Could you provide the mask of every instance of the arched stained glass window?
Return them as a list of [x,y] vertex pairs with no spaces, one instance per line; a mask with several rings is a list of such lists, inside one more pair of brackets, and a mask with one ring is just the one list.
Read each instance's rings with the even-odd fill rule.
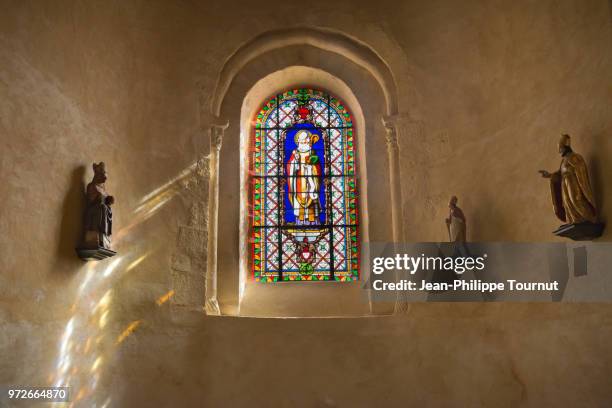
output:
[[250,180],[250,203],[251,265],[255,281],[262,282],[303,281],[351,281],[359,278],[359,234],[355,156],[355,133],[351,115],[341,101],[320,90],[301,88],[288,90],[269,99],[256,116],[253,136],[251,141]]

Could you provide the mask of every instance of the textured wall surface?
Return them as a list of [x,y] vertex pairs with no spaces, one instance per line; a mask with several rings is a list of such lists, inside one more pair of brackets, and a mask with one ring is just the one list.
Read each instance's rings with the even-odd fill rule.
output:
[[[573,134],[576,150],[588,159],[604,219],[612,214],[612,97],[611,9],[608,1],[453,2],[449,1],[270,2],[260,5],[232,0],[220,2],[165,1],[1,2],[0,25],[0,384],[40,385],[70,383],[78,406],[284,406],[288,407],[431,406],[608,406],[612,401],[611,305],[599,304],[417,304],[400,316],[360,319],[277,319],[209,318],[202,315],[208,217],[208,142],[198,112],[207,102],[224,61],[242,44],[263,31],[298,25],[332,27],[371,45],[389,65],[400,90],[400,109],[407,117],[400,140],[404,232],[409,240],[443,240],[447,197],[456,193],[469,221],[469,239],[497,241],[550,241],[557,224],[550,207],[546,182],[536,172],[557,167],[556,141],[561,131]],[[116,259],[87,265],[76,259],[73,248],[79,232],[83,185],[91,178],[91,162],[105,160],[109,175],[107,188],[116,198]],[[610,228],[601,240],[610,241]]]

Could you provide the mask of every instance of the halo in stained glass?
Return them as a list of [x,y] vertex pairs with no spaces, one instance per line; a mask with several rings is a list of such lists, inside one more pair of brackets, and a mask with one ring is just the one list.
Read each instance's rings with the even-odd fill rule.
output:
[[251,143],[250,172],[250,195],[251,266],[255,281],[262,282],[311,281],[351,281],[359,279],[359,232],[354,142],[355,132],[351,115],[345,105],[338,99],[321,90],[306,88],[289,89],[268,99],[256,116]]

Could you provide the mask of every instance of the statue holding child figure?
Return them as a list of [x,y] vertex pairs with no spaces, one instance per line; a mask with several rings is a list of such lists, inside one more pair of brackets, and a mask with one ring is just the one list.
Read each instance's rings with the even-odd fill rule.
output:
[[115,202],[114,197],[108,194],[105,187],[105,183],[107,179],[106,167],[104,162],[93,163],[94,176],[91,182],[87,185],[86,192],[86,206],[84,218],[83,244],[77,249],[78,256],[85,260],[98,260],[113,256],[117,253],[111,249],[111,243],[113,216],[111,207]]

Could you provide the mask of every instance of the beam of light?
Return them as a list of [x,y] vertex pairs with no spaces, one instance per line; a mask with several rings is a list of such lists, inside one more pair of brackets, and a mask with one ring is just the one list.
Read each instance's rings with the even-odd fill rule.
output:
[[[75,298],[69,307],[70,317],[61,335],[57,359],[52,373],[47,377],[50,384],[58,386],[70,386],[75,397],[69,406],[99,406],[106,408],[111,404],[111,396],[95,394],[103,368],[109,366],[109,352],[137,330],[144,320],[135,320],[128,325],[113,343],[108,343],[109,339],[107,333],[111,306],[113,299],[113,286],[121,276],[137,267],[150,253],[145,253],[125,266],[129,253],[104,262],[89,262],[79,274],[81,281],[75,294]],[[116,245],[134,228],[156,214],[175,197],[183,192],[193,180],[202,175],[206,162],[201,160],[193,163],[180,172],[177,176],[145,195],[130,213],[131,222],[113,234],[113,240]],[[170,291],[157,299],[156,303],[160,306],[174,296],[174,291]]]
[[91,336],[87,338],[83,352],[86,354],[89,352],[91,345],[92,341],[92,337]]
[[111,300],[111,296],[112,290],[110,289],[105,293],[100,300],[96,305],[93,310],[94,314],[98,309],[106,309],[108,306]]
[[135,214],[145,213],[149,212],[153,208],[157,208],[159,205],[164,203],[175,196],[181,190],[177,188],[173,188],[175,189],[168,190],[160,193],[152,197],[142,204],[137,207],[134,211]]
[[182,171],[175,177],[161,186],[153,190],[142,198],[140,202],[141,205],[153,197],[158,195],[171,187],[178,182],[187,177],[194,171],[197,166],[198,162],[196,161],[190,165]]
[[159,197],[151,200],[142,206],[138,211],[134,213],[134,217],[131,223],[124,227],[119,230],[115,235],[115,239],[120,239],[127,235],[133,228],[139,225],[150,218],[160,209],[174,197],[180,190],[177,189],[174,193]]
[[[84,292],[95,273],[95,268],[96,264],[92,262],[91,262],[87,264],[86,268],[85,277],[79,287],[78,293],[79,295]],[[75,308],[76,308],[77,301],[74,302]]]
[[135,268],[137,266],[147,257],[148,257],[149,253],[146,253],[135,260],[129,264],[125,271],[128,272]]
[[160,306],[169,300],[175,293],[175,291],[173,290],[171,290],[169,291],[160,297],[156,300],[157,305]]
[[83,388],[81,388],[78,392],[75,397],[74,402],[76,402],[82,399],[85,395],[85,389]]
[[108,266],[105,270],[103,274],[104,277],[108,277],[111,275],[122,260],[122,258],[120,257],[115,258],[117,259],[112,260]]
[[74,325],[75,319],[76,318],[72,317],[67,324],[65,328],[60,348],[60,353],[65,353],[67,348],[74,329]]
[[133,217],[131,223],[120,229],[115,235],[115,239],[120,239],[129,233],[133,228],[147,220],[151,217],[183,190],[188,183],[199,175],[198,167],[204,158],[194,162],[184,169],[178,175],[144,196],[139,202],[138,206],[131,212]]
[[[98,352],[99,348],[92,349],[92,337],[99,330],[99,326],[104,326],[108,317],[110,303],[112,299],[111,291],[106,284],[107,277],[105,272],[112,271],[122,260],[121,256],[109,263],[89,262],[85,268],[83,279],[78,288],[74,301],[69,308],[71,316],[63,332],[60,344],[55,373],[48,378],[57,386],[71,386],[75,393],[85,390],[82,386],[84,375],[79,368],[83,366],[83,360],[97,359],[99,356]],[[94,318],[93,314],[101,314],[99,319]]]
[[135,331],[137,327],[141,324],[142,320],[135,320],[128,325],[118,337],[116,341],[116,345],[120,344],[129,336]]
[[92,366],[90,370],[91,372],[95,372],[100,366],[103,360],[102,357],[97,357]]
[[99,328],[102,329],[106,326],[108,319],[109,311],[107,310],[105,311],[104,311],[100,317],[99,322]]
[[152,204],[149,208],[147,208],[143,215],[144,221],[154,214],[164,205],[174,197],[168,195],[166,196],[161,197],[157,200],[154,200]]

